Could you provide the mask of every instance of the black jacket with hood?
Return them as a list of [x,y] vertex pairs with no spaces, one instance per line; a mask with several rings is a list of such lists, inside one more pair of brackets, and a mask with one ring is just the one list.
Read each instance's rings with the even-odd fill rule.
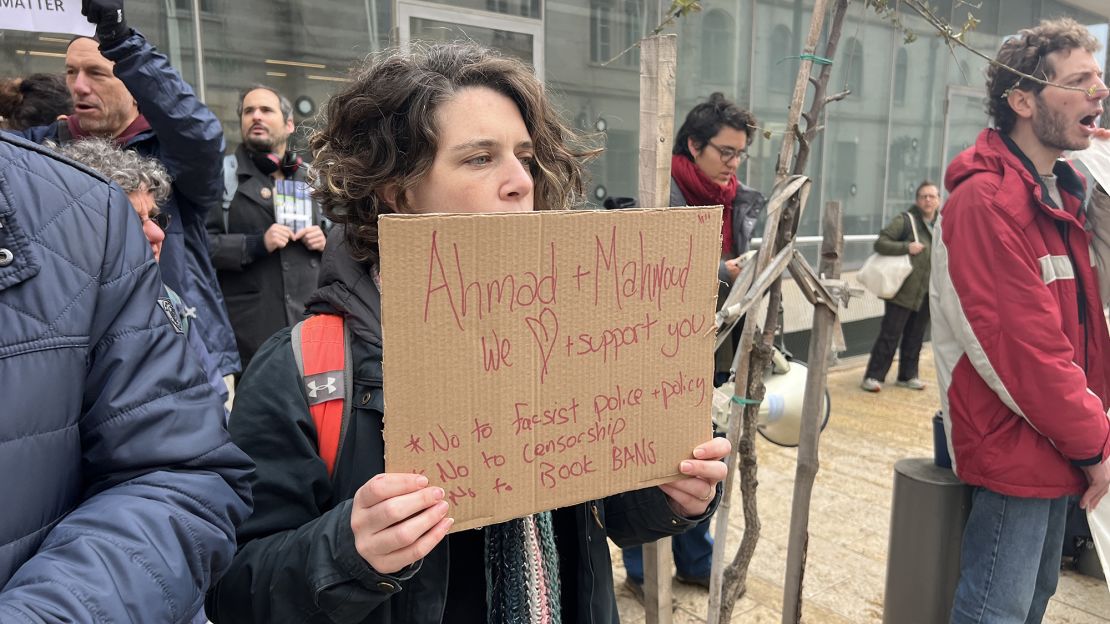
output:
[[[316,451],[316,434],[290,344],[290,329],[281,330],[262,346],[241,383],[229,426],[232,438],[258,464],[252,481],[256,511],[237,532],[240,548],[228,572],[208,596],[207,614],[215,623],[284,622],[429,624],[452,621],[445,611],[449,564],[449,539],[445,539],[425,559],[395,575],[379,574],[357,553],[350,523],[353,495],[368,479],[384,471],[380,296],[368,267],[350,259],[340,227],[330,233],[321,269],[320,287],[307,304],[312,313],[341,313],[352,336],[353,385],[351,416],[332,480]],[[607,537],[623,548],[683,532],[716,510],[721,489],[703,517],[685,518],[672,512],[661,489],[651,487],[556,510],[556,539],[564,567],[573,561],[574,571],[563,570],[564,587],[576,587],[576,594],[562,601],[576,612],[563,612],[564,623],[605,624],[618,622]]]

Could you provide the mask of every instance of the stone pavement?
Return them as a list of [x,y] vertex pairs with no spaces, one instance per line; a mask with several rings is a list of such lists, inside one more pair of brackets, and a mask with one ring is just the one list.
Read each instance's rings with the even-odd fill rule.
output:
[[[803,621],[815,624],[860,624],[881,622],[894,462],[905,457],[932,457],[932,416],[939,407],[931,352],[927,344],[922,354],[921,373],[929,388],[922,392],[895,387],[892,380],[879,394],[867,394],[858,388],[867,358],[854,358],[830,370],[828,386],[832,401],[832,416],[820,443],[820,467],[811,502],[810,539],[803,603]],[[747,594],[737,603],[732,621],[759,624],[780,623],[789,516],[797,452],[759,440],[758,500],[762,525],[761,537],[749,573]],[[1043,621],[1054,624],[1087,624],[1110,623],[1110,593],[1105,582],[1070,572],[1062,572],[1059,588]],[[675,624],[704,622],[707,602],[706,590],[675,583]],[[644,623],[644,609],[623,586],[625,575],[618,550],[611,545],[621,620],[627,624]],[[733,558],[743,530],[738,491],[734,496],[726,560]]]

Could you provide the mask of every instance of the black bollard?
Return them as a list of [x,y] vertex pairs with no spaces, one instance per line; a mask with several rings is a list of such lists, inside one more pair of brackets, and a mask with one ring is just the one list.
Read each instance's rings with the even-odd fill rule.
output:
[[959,577],[959,566],[962,535],[970,510],[971,489],[959,481],[951,470],[938,467],[932,458],[911,458],[897,461],[895,470],[883,618],[883,624],[946,624],[949,620],[950,611]]

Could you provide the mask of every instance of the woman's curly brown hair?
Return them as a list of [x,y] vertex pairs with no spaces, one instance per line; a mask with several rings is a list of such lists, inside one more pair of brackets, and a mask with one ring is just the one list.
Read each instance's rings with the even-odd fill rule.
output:
[[1044,89],[1044,85],[1018,75],[1013,70],[1045,80],[1050,81],[1055,77],[1055,69],[1047,55],[1057,51],[1079,49],[1094,53],[1099,49],[1100,43],[1084,26],[1069,17],[1051,20],[1044,20],[1036,27],[1022,30],[1003,43],[995,59],[998,64],[991,64],[987,69],[988,113],[993,120],[995,128],[1004,133],[1008,133],[1012,130],[1017,118],[1008,101],[1009,91],[1017,89],[1038,94]]
[[[309,138],[314,160],[311,175],[315,194],[329,220],[344,225],[350,254],[359,262],[377,262],[377,221],[380,214],[409,211],[405,192],[419,184],[430,169],[438,149],[437,107],[468,87],[486,87],[504,95],[517,104],[535,150],[532,168],[536,210],[567,209],[582,199],[585,185],[584,161],[601,151],[584,147],[580,138],[561,120],[530,68],[519,61],[470,44],[413,45],[410,53],[396,49],[373,55],[352,72],[352,82],[329,100],[324,118]],[[393,209],[385,199],[389,192]]]

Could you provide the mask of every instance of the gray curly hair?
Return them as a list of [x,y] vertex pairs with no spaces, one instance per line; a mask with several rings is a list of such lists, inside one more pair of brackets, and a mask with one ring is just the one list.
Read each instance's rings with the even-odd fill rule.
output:
[[132,150],[121,149],[111,142],[100,138],[89,138],[68,143],[56,149],[65,156],[89,167],[115,182],[128,194],[144,187],[153,193],[156,204],[161,205],[171,194],[171,178],[165,167],[156,159],[143,156]]

